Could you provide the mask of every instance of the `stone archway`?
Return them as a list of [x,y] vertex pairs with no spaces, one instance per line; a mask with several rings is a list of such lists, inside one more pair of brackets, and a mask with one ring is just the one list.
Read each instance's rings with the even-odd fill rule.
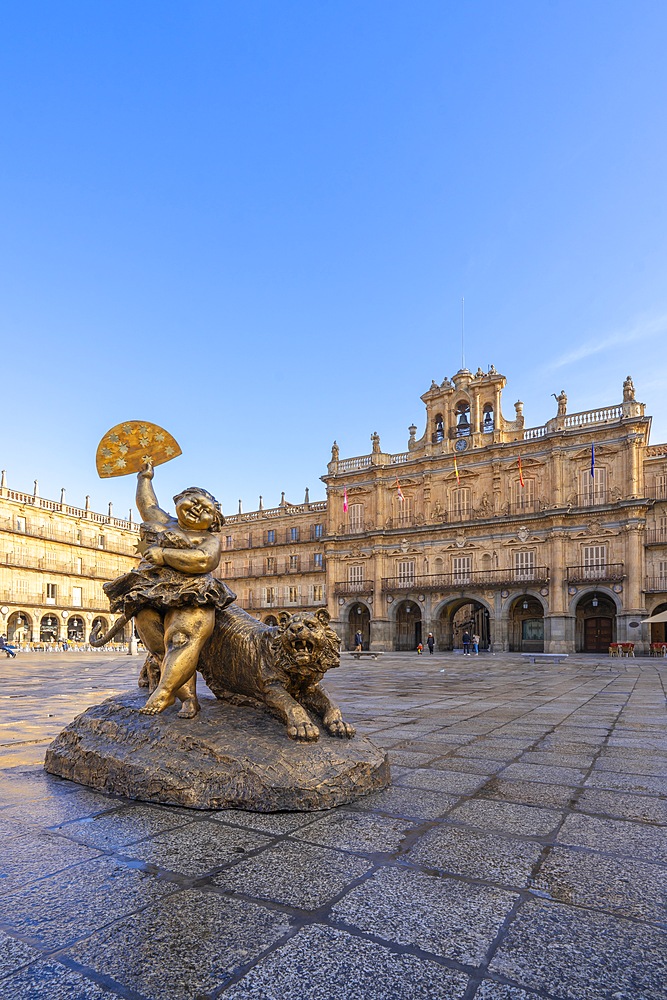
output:
[[521,652],[544,652],[544,609],[542,604],[535,596],[524,594],[515,598],[510,605],[508,619],[508,642],[510,651]]
[[[663,622],[650,623],[650,643],[667,643],[667,623]],[[663,602],[657,606],[650,612],[650,616],[665,612],[667,611],[667,603]]]
[[73,615],[68,619],[67,626],[67,639],[71,642],[83,642],[85,637],[85,624],[83,618],[77,615]]
[[9,643],[20,643],[32,641],[32,618],[24,611],[20,610],[14,612],[9,616],[7,624],[7,638]]
[[278,623],[276,616],[270,614],[265,617],[264,622],[265,625],[275,627]]
[[610,643],[616,641],[616,617],[617,609],[614,600],[609,596],[599,591],[582,595],[576,604],[575,619],[575,650],[579,652],[602,653],[606,654]]
[[441,608],[437,621],[437,633],[436,640],[438,648],[442,650],[452,650],[462,647],[462,634],[467,630],[471,635],[476,634],[480,636],[479,651],[489,650],[493,641],[489,609],[481,602],[473,598],[466,597],[452,600],[447,603]]
[[59,619],[54,613],[47,613],[42,618],[40,622],[40,626],[39,641],[48,643],[57,641],[59,632]]
[[422,640],[422,616],[420,604],[413,600],[403,600],[396,609],[395,630],[395,639],[394,646],[397,651],[415,650],[417,646]]
[[108,619],[102,616],[98,616],[93,619],[91,627],[91,633],[98,625],[100,633],[106,632],[108,628]]
[[355,645],[354,641],[354,637],[358,629],[362,632],[362,648],[366,650],[370,648],[370,610],[363,602],[357,602],[350,607],[348,614],[347,641],[347,645],[349,649],[354,649]]

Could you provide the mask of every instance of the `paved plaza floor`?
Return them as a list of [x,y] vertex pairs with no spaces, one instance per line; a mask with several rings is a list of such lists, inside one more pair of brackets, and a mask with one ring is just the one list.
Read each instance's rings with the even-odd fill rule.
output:
[[667,995],[667,735],[665,703],[666,660],[622,660],[573,655],[561,666],[528,665],[518,655],[386,654],[377,661],[347,661],[325,681],[359,731],[390,751],[393,786],[343,808],[317,813],[195,812],[116,799],[43,773],[46,744],[81,710],[135,684],[142,658],[102,653],[26,654],[0,662],[0,1000],[223,998],[229,1000],[377,1000],[427,998],[466,1000],[664,1000]]

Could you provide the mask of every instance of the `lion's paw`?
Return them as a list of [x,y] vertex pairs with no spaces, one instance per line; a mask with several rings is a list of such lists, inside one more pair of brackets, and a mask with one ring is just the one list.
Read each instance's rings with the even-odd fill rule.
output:
[[298,741],[302,741],[313,742],[318,740],[320,735],[319,730],[311,721],[305,721],[307,722],[292,723],[288,725],[287,732],[289,738]]
[[330,735],[341,738],[353,738],[356,733],[356,728],[346,722],[341,718],[333,720],[325,725]]

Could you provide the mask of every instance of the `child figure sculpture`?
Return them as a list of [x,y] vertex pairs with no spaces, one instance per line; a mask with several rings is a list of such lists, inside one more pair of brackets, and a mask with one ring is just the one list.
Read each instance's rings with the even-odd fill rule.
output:
[[179,717],[192,719],[200,708],[196,694],[196,672],[200,652],[214,629],[216,609],[224,609],[235,599],[235,595],[225,583],[212,575],[220,560],[221,548],[217,534],[225,523],[219,505],[213,496],[202,488],[190,487],[174,497],[176,519],[160,508],[151,482],[154,474],[152,465],[148,464],[138,473],[136,504],[142,518],[139,548],[143,558],[137,569],[103,586],[113,611],[134,614],[137,630],[145,646],[160,663],[160,681],[140,712],[147,714],[157,714],[173,704],[177,697],[182,703]]

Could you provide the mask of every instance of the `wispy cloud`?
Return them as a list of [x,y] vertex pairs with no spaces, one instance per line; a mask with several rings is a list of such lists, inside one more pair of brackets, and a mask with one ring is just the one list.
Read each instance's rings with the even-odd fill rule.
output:
[[667,312],[659,316],[649,317],[644,317],[636,322],[633,326],[597,337],[560,356],[545,366],[545,371],[553,371],[581,361],[581,360],[619,346],[625,347],[631,343],[647,340],[659,335],[667,334]]

